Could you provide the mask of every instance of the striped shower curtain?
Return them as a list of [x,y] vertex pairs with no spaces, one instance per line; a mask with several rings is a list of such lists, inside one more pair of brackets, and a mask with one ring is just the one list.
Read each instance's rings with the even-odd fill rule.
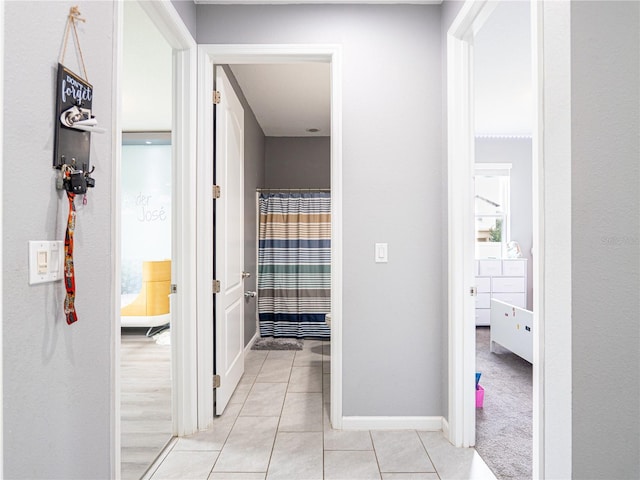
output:
[[330,312],[331,256],[331,232],[330,207],[331,201],[329,193],[261,193],[259,197],[259,254],[258,301],[260,332],[262,337],[314,337],[329,338],[330,330],[325,321],[325,315]]

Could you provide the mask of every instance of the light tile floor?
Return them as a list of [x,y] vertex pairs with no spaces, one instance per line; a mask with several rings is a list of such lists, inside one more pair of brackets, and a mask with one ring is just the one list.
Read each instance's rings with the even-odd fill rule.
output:
[[316,340],[305,340],[303,351],[249,351],[245,361],[245,373],[223,415],[215,418],[211,429],[191,436],[177,439],[146,476],[152,480],[171,479],[204,480],[373,480],[496,479],[474,449],[458,449],[450,445],[440,432],[427,432],[411,430],[395,431],[339,431],[331,428],[329,420],[330,354],[329,343]]

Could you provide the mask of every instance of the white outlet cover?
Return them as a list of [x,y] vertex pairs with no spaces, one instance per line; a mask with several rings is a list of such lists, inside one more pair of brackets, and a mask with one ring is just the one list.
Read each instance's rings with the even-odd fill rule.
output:
[[31,285],[62,280],[63,276],[64,250],[64,246],[62,241],[29,241],[29,284]]

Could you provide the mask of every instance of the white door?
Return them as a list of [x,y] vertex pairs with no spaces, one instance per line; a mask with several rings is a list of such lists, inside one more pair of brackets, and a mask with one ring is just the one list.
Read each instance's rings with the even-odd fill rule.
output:
[[215,201],[214,248],[214,262],[216,279],[220,281],[220,292],[215,295],[215,326],[214,330],[215,358],[214,371],[220,378],[220,387],[215,390],[215,411],[217,415],[222,414],[244,371],[244,335],[243,320],[244,294],[242,273],[244,265],[243,175],[244,157],[244,110],[221,66],[216,68],[216,89],[220,94],[220,102],[215,109],[216,130],[215,137],[215,179],[221,190],[221,197]]

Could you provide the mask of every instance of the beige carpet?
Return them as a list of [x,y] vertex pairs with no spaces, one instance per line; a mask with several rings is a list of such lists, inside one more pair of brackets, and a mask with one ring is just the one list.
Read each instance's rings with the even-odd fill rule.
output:
[[499,479],[532,479],[532,365],[509,351],[499,347],[497,353],[489,353],[490,334],[489,327],[476,327],[476,370],[482,373],[480,384],[485,388],[484,409],[476,409],[476,450]]

